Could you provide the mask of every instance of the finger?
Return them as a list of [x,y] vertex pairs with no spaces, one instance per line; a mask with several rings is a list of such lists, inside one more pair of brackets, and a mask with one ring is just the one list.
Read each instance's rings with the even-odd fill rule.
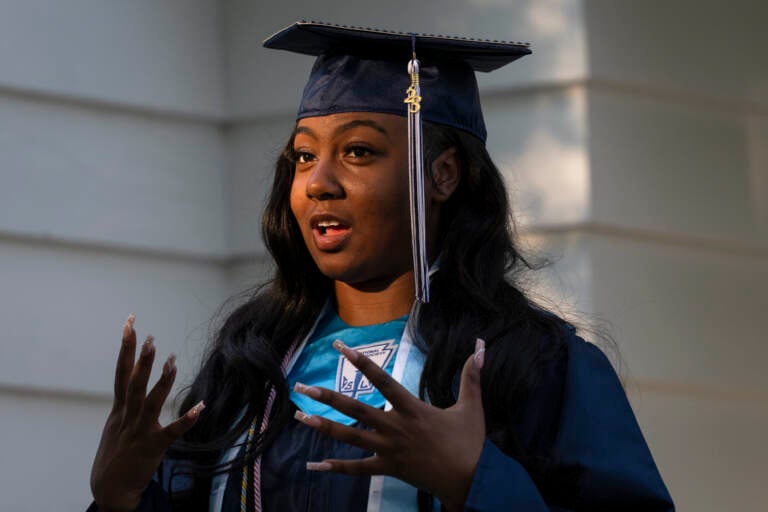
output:
[[308,415],[299,410],[297,410],[294,416],[297,420],[332,438],[357,447],[370,451],[376,451],[381,445],[381,435],[375,432],[347,426],[321,417],[316,415]]
[[344,355],[355,367],[359,369],[392,405],[394,408],[404,412],[410,409],[415,399],[406,388],[401,385],[374,362],[370,359],[360,352],[349,348],[340,340],[333,341],[334,348]]
[[475,351],[467,360],[464,365],[461,376],[459,394],[457,404],[466,404],[471,406],[478,405],[482,408],[481,373],[481,369],[484,362],[485,354],[485,341],[479,338],[476,340]]
[[176,376],[175,355],[171,354],[166,361],[163,366],[161,377],[149,393],[144,403],[140,416],[140,424],[145,427],[149,427],[158,421],[159,415],[163,405],[171,389]]
[[386,426],[386,413],[380,409],[375,408],[360,401],[337,392],[324,388],[312,386],[308,386],[302,383],[296,383],[294,387],[294,391],[302,394],[312,399],[330,406],[340,412],[365,424],[374,428],[381,429]]
[[381,458],[375,455],[374,456],[362,459],[344,460],[346,459],[328,459],[321,462],[307,462],[307,471],[329,471],[351,475],[376,475],[385,474],[385,466]]
[[169,445],[190,429],[197,421],[200,415],[205,408],[205,404],[202,400],[192,407],[182,416],[162,429],[161,434],[163,436],[166,446]]
[[125,401],[129,377],[134,365],[136,342],[136,334],[133,328],[135,318],[132,313],[128,317],[123,327],[122,336],[122,342],[116,365],[114,389],[114,409],[123,408]]
[[126,419],[130,420],[136,418],[142,407],[145,398],[147,385],[155,355],[154,338],[150,335],[143,344],[138,360],[134,366],[129,379],[126,397]]

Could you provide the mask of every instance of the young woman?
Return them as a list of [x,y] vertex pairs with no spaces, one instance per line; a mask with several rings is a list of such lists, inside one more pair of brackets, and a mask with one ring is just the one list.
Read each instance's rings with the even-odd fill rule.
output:
[[517,44],[503,48],[455,39],[419,42],[425,56],[422,67],[427,255],[430,263],[430,302],[415,301],[411,234],[408,126],[402,104],[408,80],[400,54],[409,36],[304,22],[275,35],[266,45],[319,55],[303,97],[295,130],[278,160],[273,187],[263,218],[263,235],[276,264],[275,276],[225,320],[182,406],[181,418],[164,428],[156,420],[176,375],[173,357],[165,363],[160,381],[146,394],[155,348],[148,337],[135,364],[136,335],[132,317],[125,323],[115,382],[115,399],[93,467],[91,483],[95,501],[90,510],[287,510],[432,510],[442,505],[447,510],[672,510],[672,504],[611,365],[598,349],[580,339],[568,323],[530,301],[515,280],[527,265],[515,246],[504,182],[484,147],[485,134],[473,71],[494,58],[510,61],[529,51]]

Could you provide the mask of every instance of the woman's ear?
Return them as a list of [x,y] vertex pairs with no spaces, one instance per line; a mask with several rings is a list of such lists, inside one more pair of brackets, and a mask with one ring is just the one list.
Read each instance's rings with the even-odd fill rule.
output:
[[431,169],[432,179],[430,185],[431,185],[432,199],[438,202],[445,202],[451,197],[459,183],[461,164],[456,147],[450,147],[444,151],[432,162]]

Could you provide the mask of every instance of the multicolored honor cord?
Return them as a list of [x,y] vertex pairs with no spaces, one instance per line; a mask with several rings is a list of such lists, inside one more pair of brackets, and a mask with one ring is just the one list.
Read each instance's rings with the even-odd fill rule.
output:
[[410,76],[410,85],[406,92],[406,97],[404,101],[407,105],[409,168],[411,228],[416,300],[423,303],[429,302],[429,283],[426,232],[426,210],[425,201],[421,112],[421,92],[419,80],[420,62],[416,57],[415,44],[415,34],[412,34],[412,56],[407,69]]
[[[261,481],[261,465],[262,455],[257,455],[252,466],[253,472],[252,481],[252,485],[254,501],[254,512],[262,512]],[[268,397],[261,420],[261,425],[259,431],[259,435],[263,434],[269,424],[271,417],[272,409],[276,396],[276,389],[273,384],[270,388]],[[243,468],[243,474],[241,482],[240,509],[241,512],[247,512],[247,496],[249,477],[249,468],[247,464]],[[283,375],[287,375],[288,367],[291,362],[296,351],[301,345],[300,340],[296,340],[290,347],[283,359],[281,367]],[[246,440],[246,451],[250,448],[251,444],[255,441],[256,427],[259,420],[258,414],[254,419],[249,428]]]

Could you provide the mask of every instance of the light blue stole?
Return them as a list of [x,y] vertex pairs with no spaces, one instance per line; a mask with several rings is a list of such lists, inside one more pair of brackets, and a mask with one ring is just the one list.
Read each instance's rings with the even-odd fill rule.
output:
[[[367,512],[400,512],[417,510],[417,489],[396,478],[382,475],[374,475],[370,480]],[[411,334],[413,330],[412,323],[417,316],[415,307],[411,312],[397,351],[391,375],[412,394],[418,397],[419,383],[426,356],[414,343]],[[213,478],[209,504],[209,512],[221,512],[224,493],[228,479],[228,472]],[[313,335],[321,320],[327,315],[335,313],[329,300],[317,320],[312,329],[299,346],[286,368],[286,375],[290,374],[291,368],[295,365],[308,341]],[[245,441],[246,431],[230,449],[225,451],[219,462],[223,464],[232,460],[236,457],[240,447]],[[387,400],[384,409],[391,410],[391,405]],[[434,272],[434,267],[429,274]]]
[[[397,478],[381,475],[373,475],[370,480],[367,512],[401,512],[417,510],[417,489]],[[414,345],[412,334],[412,323],[417,316],[416,311],[412,310],[409,316],[407,324],[400,340],[391,375],[397,381],[412,394],[418,397],[419,383],[426,355]],[[299,359],[303,350],[324,317],[335,313],[329,300],[312,330],[299,347],[287,367],[286,374],[288,374]],[[387,400],[384,409],[391,410],[392,406]]]
[[[371,476],[367,512],[391,512],[411,510],[417,511],[417,489],[397,478],[381,475]],[[391,375],[412,394],[418,397],[419,383],[426,355],[414,345],[408,325],[401,339],[400,346]],[[388,401],[385,405],[385,410],[391,410],[392,406]]]

